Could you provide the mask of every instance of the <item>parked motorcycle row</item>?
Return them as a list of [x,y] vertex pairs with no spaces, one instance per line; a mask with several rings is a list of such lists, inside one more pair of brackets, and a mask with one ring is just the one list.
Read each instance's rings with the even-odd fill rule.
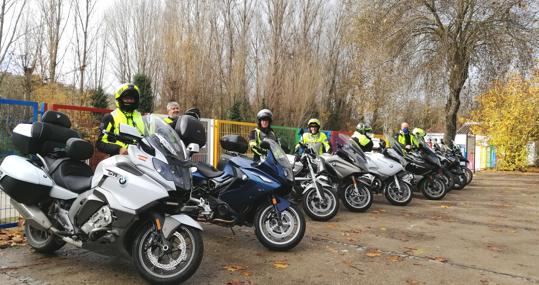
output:
[[340,200],[349,211],[366,212],[373,203],[373,194],[380,193],[392,204],[402,206],[411,203],[413,191],[420,191],[428,199],[442,199],[451,189],[461,189],[471,181],[472,176],[459,149],[439,148],[432,151],[424,141],[416,152],[407,152],[392,140],[392,148],[381,148],[379,152],[365,153],[349,136],[338,134],[336,153],[318,155],[318,145],[302,145],[297,155],[287,155],[277,142],[266,140],[262,142],[258,151],[264,154],[259,162],[245,156],[249,145],[242,136],[226,135],[219,140],[224,151],[217,168],[190,158],[206,144],[206,132],[201,122],[190,116],[181,116],[174,129],[154,115],[144,116],[145,132],[142,137],[136,128],[121,124],[118,133],[107,133],[112,137],[129,144],[128,155],[116,155],[101,161],[94,171],[83,162],[93,156],[94,147],[72,129],[70,119],[60,112],[47,111],[40,122],[17,125],[13,131],[13,144],[23,156],[13,155],[6,157],[0,165],[0,187],[11,199],[11,203],[26,220],[24,228],[28,244],[38,252],[51,254],[67,243],[106,255],[120,255],[131,259],[143,278],[154,284],[175,284],[185,281],[195,273],[202,260],[204,248],[201,221],[226,227],[241,226],[252,227],[259,242],[270,250],[283,251],[290,250],[300,243],[307,228],[303,212],[313,220],[324,221],[332,219],[339,211]]

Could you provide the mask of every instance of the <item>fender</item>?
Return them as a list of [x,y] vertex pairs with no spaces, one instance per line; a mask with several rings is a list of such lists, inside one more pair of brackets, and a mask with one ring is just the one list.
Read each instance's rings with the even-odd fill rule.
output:
[[278,202],[276,206],[278,211],[281,212],[282,212],[290,207],[290,202],[286,199],[282,197],[278,196],[274,196],[277,198]]
[[201,231],[203,231],[203,229],[198,222],[197,222],[193,219],[187,215],[183,214],[176,214],[178,215],[166,216],[165,219],[162,229],[163,233],[167,239],[169,237],[173,230],[183,224],[197,229]]

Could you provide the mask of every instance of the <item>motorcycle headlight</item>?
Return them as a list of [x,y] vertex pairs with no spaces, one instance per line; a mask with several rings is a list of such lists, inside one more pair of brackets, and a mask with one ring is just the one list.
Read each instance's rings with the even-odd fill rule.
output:
[[172,167],[168,164],[156,158],[152,158],[153,165],[154,167],[159,174],[165,179],[169,181],[173,181],[175,185],[184,189],[187,189],[186,184],[184,180],[183,173],[180,171],[175,171],[173,167]]

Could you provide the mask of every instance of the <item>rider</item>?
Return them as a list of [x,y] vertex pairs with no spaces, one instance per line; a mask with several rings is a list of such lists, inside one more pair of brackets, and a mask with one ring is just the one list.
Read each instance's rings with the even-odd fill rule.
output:
[[261,109],[257,114],[257,127],[252,130],[249,135],[249,147],[254,154],[254,159],[259,160],[261,155],[263,155],[259,149],[261,141],[266,138],[271,139],[277,142],[277,138],[271,126],[272,119],[273,113],[268,109]]
[[167,108],[168,118],[167,116],[164,120],[164,122],[172,126],[176,125],[174,124],[175,120],[179,117],[180,112],[180,108],[178,103],[174,101],[172,101],[167,104]]
[[139,105],[139,89],[135,84],[125,83],[120,86],[115,93],[116,109],[110,113],[104,116],[100,124],[100,133],[95,147],[100,151],[112,155],[120,154],[122,155],[127,154],[128,143],[119,140],[116,136],[119,136],[119,128],[120,124],[126,124],[135,127],[143,136],[145,128],[141,113],[137,109]]
[[356,127],[356,131],[354,133],[351,138],[360,146],[363,151],[372,151],[373,147],[373,143],[371,137],[366,133],[372,131],[371,127],[365,124],[360,122],[361,123],[358,123]]
[[401,130],[397,135],[396,134],[398,143],[407,151],[408,151],[415,147],[418,147],[418,143],[416,139],[413,135],[410,134],[409,124],[405,122],[404,121],[401,125]]
[[[326,134],[320,131],[321,124],[319,120],[315,118],[311,118],[308,122],[309,133],[304,133],[301,138],[300,143],[304,144],[315,143],[319,143],[322,145],[319,149],[319,154],[327,153],[331,152],[331,147],[328,141]],[[301,146],[296,144],[296,150]]]
[[419,148],[420,141],[424,141],[424,139],[427,133],[422,129],[420,128],[414,128],[412,131],[413,137],[414,135],[416,145],[414,146],[417,148]]

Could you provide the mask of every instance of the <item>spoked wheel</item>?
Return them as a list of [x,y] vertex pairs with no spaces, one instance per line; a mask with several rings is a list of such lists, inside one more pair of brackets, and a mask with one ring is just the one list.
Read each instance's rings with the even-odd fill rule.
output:
[[394,178],[388,185],[385,192],[385,197],[391,204],[399,206],[404,206],[410,203],[412,199],[412,191],[410,186],[406,183],[399,179],[398,182],[398,187]]
[[357,184],[357,190],[356,187],[353,183],[349,183],[351,184],[346,185],[344,190],[339,191],[340,197],[346,208],[347,208],[352,212],[365,212],[371,207],[373,200],[371,191],[364,185]]
[[430,200],[439,200],[444,198],[447,192],[446,189],[445,185],[441,179],[437,177],[426,177],[419,182],[419,187],[421,191],[426,198]]
[[473,179],[473,173],[468,167],[464,167],[464,169],[466,177],[466,185],[470,184]]
[[321,191],[321,199],[318,197],[316,189],[312,189],[305,193],[303,197],[303,208],[305,212],[308,216],[314,220],[319,221],[327,221],[334,217],[337,213],[339,209],[339,204],[336,196],[332,189],[319,186],[319,188]]
[[202,260],[203,252],[203,241],[199,230],[186,226],[182,225],[175,229],[167,239],[167,244],[161,241],[161,236],[156,230],[152,223],[146,223],[140,230],[132,248],[132,254],[135,266],[144,279],[153,284],[177,284],[186,280],[194,274],[198,268]]
[[26,238],[29,245],[38,252],[43,253],[52,253],[57,250],[61,248],[65,243],[62,239],[56,236],[50,232],[38,226],[33,225],[32,221],[26,221],[24,228]]
[[294,248],[302,239],[304,235],[306,226],[305,219],[301,211],[300,211],[293,205],[291,205],[286,209],[281,212],[277,211],[274,206],[270,204],[266,206],[260,207],[255,216],[255,233],[259,241],[266,247],[271,250],[280,251],[285,251]]

